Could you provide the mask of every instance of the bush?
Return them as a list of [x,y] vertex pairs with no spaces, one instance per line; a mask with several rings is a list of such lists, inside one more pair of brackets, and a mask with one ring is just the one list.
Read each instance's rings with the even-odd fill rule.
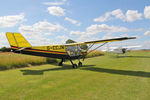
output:
[[103,54],[105,53],[99,50],[96,50],[90,53],[86,56],[87,58],[92,57],[101,56],[105,55]]
[[57,63],[58,62],[57,59],[53,58],[46,58],[46,62],[49,64],[53,63]]

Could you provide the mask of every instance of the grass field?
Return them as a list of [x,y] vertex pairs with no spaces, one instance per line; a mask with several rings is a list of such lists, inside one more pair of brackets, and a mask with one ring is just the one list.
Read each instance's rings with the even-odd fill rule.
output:
[[48,65],[50,64],[44,65],[31,67],[2,71],[0,71],[0,100],[149,100],[150,98],[150,52],[129,52],[127,57],[115,57],[107,53],[106,56],[95,57],[86,59],[83,63],[84,66],[77,69],[72,69],[70,62],[65,62],[64,66],[60,67],[56,65]]

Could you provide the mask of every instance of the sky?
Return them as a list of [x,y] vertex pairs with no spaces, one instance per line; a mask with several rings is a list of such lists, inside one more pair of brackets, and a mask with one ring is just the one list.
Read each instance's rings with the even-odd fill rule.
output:
[[64,44],[67,39],[72,39],[78,42],[89,41],[94,40],[107,39],[121,37],[126,37],[135,36],[138,38],[135,40],[131,40],[118,42],[110,43],[111,46],[133,46],[140,45],[142,49],[150,49],[150,4],[149,0],[10,0],[1,0],[0,7],[0,47],[4,46],[9,47],[9,44],[4,33],[9,32],[18,32],[22,34],[33,46],[43,45],[60,44]]

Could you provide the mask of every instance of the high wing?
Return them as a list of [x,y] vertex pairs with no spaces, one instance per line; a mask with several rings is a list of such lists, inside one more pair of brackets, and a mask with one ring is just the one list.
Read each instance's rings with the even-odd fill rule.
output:
[[101,40],[92,41],[84,42],[76,43],[64,44],[68,46],[82,45],[91,44],[104,43],[117,41],[121,41],[131,39],[136,39],[136,37],[122,37],[120,38],[107,39]]
[[[30,43],[19,33],[15,33],[7,32],[6,35],[11,46],[22,47],[32,47]],[[126,40],[131,39],[136,39],[136,37],[122,37],[120,38],[107,39],[101,40],[92,41],[84,42],[74,43],[66,44],[64,45],[69,46],[82,45],[91,44],[104,43],[118,41]]]

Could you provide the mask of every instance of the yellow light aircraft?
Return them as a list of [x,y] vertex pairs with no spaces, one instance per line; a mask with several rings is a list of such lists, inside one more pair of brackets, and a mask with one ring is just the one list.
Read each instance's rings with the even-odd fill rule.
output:
[[[62,59],[60,63],[59,62],[59,66],[62,66],[65,59],[69,59],[71,63],[73,68],[77,68],[79,66],[82,66],[82,62],[80,62],[81,57],[82,58],[84,59],[87,54],[88,54],[88,50],[95,44],[100,43],[104,43],[100,45],[93,50],[91,51],[93,51],[104,45],[109,42],[119,41],[131,39],[135,39],[137,37],[125,37],[109,39],[93,41],[77,43],[73,43],[61,45],[56,45],[40,46],[33,46],[19,33],[17,33],[7,32],[6,35],[10,45],[13,52],[18,53],[30,55],[40,56],[47,57]],[[86,45],[89,44],[89,48],[88,46],[87,50],[83,50],[79,47],[82,45]],[[78,66],[72,62],[73,59],[79,59],[79,61]]]

